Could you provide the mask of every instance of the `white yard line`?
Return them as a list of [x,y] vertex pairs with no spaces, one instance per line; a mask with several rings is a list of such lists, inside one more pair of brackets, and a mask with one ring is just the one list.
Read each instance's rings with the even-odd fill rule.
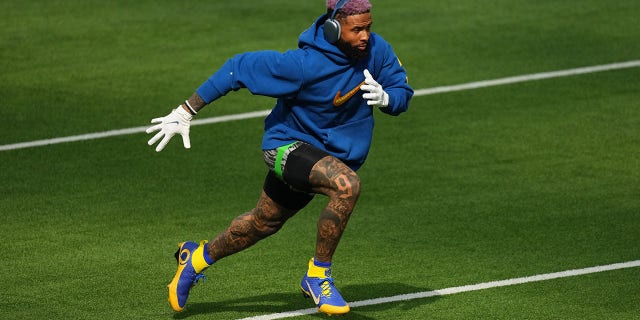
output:
[[565,70],[524,75],[497,79],[474,82],[459,85],[445,86],[423,89],[415,90],[415,95],[427,95],[465,90],[518,83],[539,80],[578,75],[629,68],[640,67],[640,60],[616,63]]
[[[580,269],[575,269],[558,272],[509,279],[447,288],[437,290],[420,292],[380,298],[351,302],[348,304],[353,308],[396,302],[447,295],[489,289],[550,280],[616,270],[631,268],[640,267],[640,260],[626,262],[592,267]],[[243,320],[269,320],[287,318],[318,313],[315,308],[297,310],[251,317],[240,319]]]
[[[616,63],[572,69],[524,75],[497,79],[474,82],[449,86],[445,86],[415,90],[415,96],[420,96],[473,89],[524,82],[577,75],[622,69],[640,67],[640,60]],[[90,140],[110,137],[126,135],[144,132],[148,126],[143,127],[137,127],[71,136],[47,139],[12,144],[0,145],[0,151],[5,151],[28,148],[71,142]],[[265,110],[240,114],[206,118],[192,121],[192,125],[200,125],[263,117],[269,114],[270,110]]]
[[[69,142],[83,141],[110,137],[141,133],[151,126],[151,124],[148,126],[114,130],[64,137],[40,140],[4,145],[0,145],[0,151],[4,151],[27,148],[43,146]],[[222,116],[206,118],[194,120],[191,123],[192,126],[199,125],[216,123],[247,119],[260,117],[264,117],[270,113],[270,110],[264,110],[262,111],[258,111],[239,114]]]

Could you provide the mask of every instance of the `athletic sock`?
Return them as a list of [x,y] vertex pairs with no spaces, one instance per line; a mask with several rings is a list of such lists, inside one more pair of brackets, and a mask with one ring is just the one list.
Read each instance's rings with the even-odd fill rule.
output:
[[314,256],[314,265],[320,267],[326,268],[330,268],[332,264],[331,262],[324,262],[318,261]]
[[215,262],[210,256],[207,249],[206,248],[206,244],[205,244],[203,252],[203,256],[205,261],[208,265],[212,265]]

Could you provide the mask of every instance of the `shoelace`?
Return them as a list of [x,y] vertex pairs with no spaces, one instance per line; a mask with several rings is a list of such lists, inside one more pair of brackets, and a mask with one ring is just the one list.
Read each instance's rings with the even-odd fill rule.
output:
[[204,283],[207,279],[207,277],[202,273],[198,273],[198,275],[197,273],[193,282],[194,286],[199,280],[202,280]]
[[328,297],[326,298],[330,298],[332,293],[330,285],[332,284],[330,280],[324,280],[320,285],[322,291],[321,295]]

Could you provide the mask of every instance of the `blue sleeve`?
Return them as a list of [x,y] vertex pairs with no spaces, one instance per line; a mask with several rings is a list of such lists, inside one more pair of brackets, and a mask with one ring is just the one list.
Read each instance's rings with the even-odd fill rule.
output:
[[408,109],[410,99],[412,98],[414,92],[408,83],[408,78],[405,70],[400,61],[391,48],[389,44],[384,41],[380,41],[382,45],[382,60],[379,68],[374,68],[379,70],[379,75],[374,76],[389,96],[389,106],[379,109],[383,112],[392,115],[398,115]]
[[300,61],[297,57],[295,51],[289,51],[282,53],[271,51],[258,51],[239,54],[230,59],[196,90],[198,94],[206,103],[210,103],[234,89],[235,91],[246,87],[252,94],[268,96],[277,98],[294,96],[303,84],[302,68]]

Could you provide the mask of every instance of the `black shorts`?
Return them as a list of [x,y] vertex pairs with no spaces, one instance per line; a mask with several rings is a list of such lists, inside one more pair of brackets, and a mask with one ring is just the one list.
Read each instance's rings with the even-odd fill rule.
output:
[[279,148],[275,150],[268,150],[264,152],[266,162],[269,168],[263,188],[266,194],[273,200],[287,209],[295,210],[299,210],[306,206],[314,197],[309,180],[310,173],[314,165],[321,159],[329,155],[328,153],[309,144],[300,142],[296,142]]

